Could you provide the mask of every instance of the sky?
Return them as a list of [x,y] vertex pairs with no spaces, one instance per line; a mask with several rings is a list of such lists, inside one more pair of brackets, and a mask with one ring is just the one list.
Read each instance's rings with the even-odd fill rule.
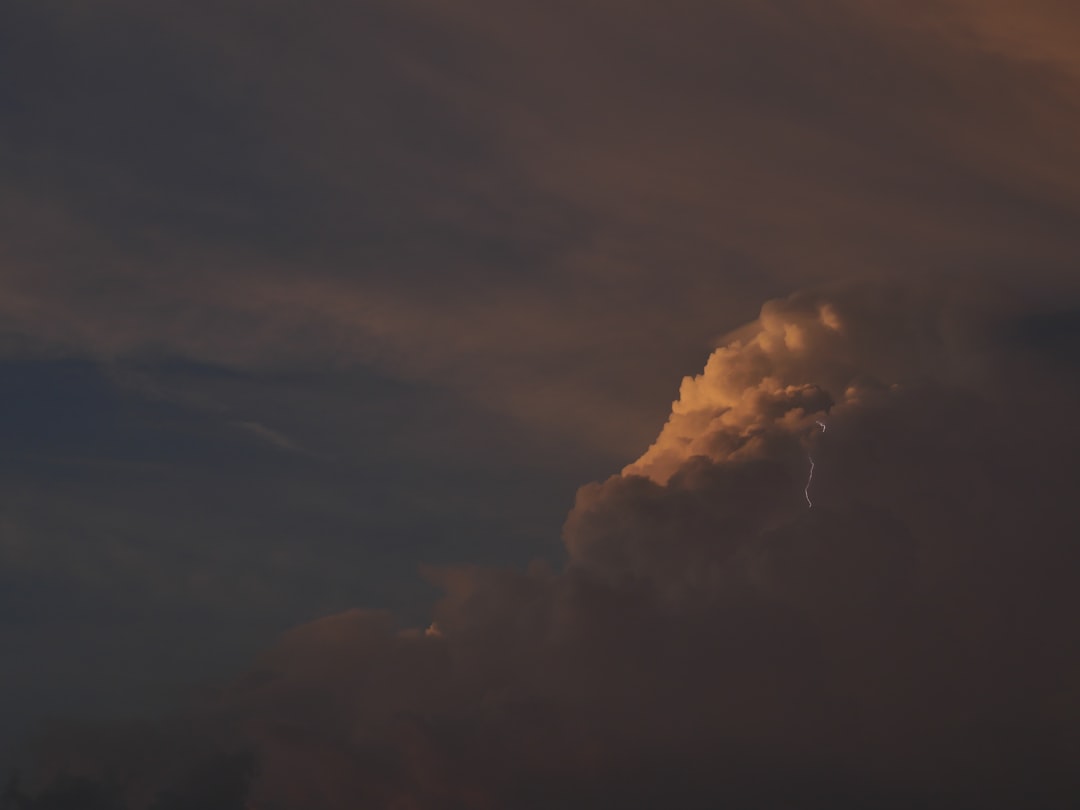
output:
[[599,807],[1069,807],[1080,795],[1079,612],[1080,342],[1080,8],[1064,0],[671,0],[365,0],[321,2],[13,0],[0,10],[0,768],[21,772],[3,798],[12,808],[121,807],[285,810]]

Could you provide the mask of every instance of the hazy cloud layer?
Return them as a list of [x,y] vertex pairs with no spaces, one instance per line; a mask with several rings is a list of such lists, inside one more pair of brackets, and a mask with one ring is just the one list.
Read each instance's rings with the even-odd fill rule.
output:
[[811,282],[870,275],[1018,279],[1041,293],[1075,290],[1077,141],[1076,64],[1061,43],[1076,37],[1076,16],[1051,4],[897,3],[678,3],[666,9],[600,0],[569,4],[438,2],[335,4],[303,13],[285,4],[193,3],[176,13],[115,0],[86,8],[66,1],[5,10],[6,175],[3,313],[11,328],[68,350],[110,355],[160,350],[242,366],[370,363],[411,379],[435,379],[490,407],[629,455],[648,434],[672,368],[689,371],[702,343],[752,314],[760,300]]

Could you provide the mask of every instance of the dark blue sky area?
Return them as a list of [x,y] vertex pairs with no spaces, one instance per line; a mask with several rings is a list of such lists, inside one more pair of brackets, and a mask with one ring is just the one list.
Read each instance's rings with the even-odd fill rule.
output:
[[522,565],[535,556],[559,559],[558,531],[576,484],[574,472],[555,466],[519,466],[509,475],[497,459],[495,445],[504,444],[507,458],[521,457],[506,426],[494,428],[482,456],[461,432],[470,416],[444,399],[437,411],[430,406],[438,392],[359,371],[343,375],[255,375],[181,361],[106,366],[75,359],[20,359],[0,365],[7,395],[0,403],[3,495],[3,572],[0,576],[0,643],[7,652],[3,698],[7,740],[43,715],[134,713],[245,662],[286,627],[358,605],[393,608],[405,622],[424,623],[436,592],[418,576],[419,563],[490,562]]

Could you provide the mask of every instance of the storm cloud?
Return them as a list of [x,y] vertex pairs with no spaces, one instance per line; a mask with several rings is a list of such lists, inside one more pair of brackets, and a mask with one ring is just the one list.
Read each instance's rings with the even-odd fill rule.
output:
[[[768,304],[746,337],[717,349],[701,377],[687,380],[657,445],[621,474],[581,489],[563,532],[569,561],[561,571],[452,570],[436,575],[448,591],[435,613],[435,633],[395,632],[385,616],[351,613],[297,630],[267,662],[268,684],[240,692],[256,719],[256,738],[275,762],[272,795],[337,778],[315,747],[294,771],[291,752],[327,743],[356,765],[350,785],[421,806],[589,806],[600,795],[637,806],[795,803],[799,806],[902,806],[910,801],[1009,806],[1017,801],[1065,801],[1077,785],[1070,765],[1079,745],[1074,681],[1080,659],[1070,641],[1077,612],[1077,520],[1065,487],[1037,470],[1074,470],[1079,430],[1065,408],[1053,408],[1054,380],[1016,390],[1016,358],[1001,351],[992,322],[921,299],[879,292],[835,297],[803,294]],[[660,480],[639,474],[668,442],[686,450]],[[810,440],[819,462],[813,510],[801,498]],[[715,400],[702,393],[714,381],[727,387]],[[1024,418],[1025,402],[1047,408],[1036,418]],[[826,420],[828,432],[816,434],[814,419]],[[691,418],[705,407],[713,420]]]
[[[0,8],[0,374],[12,393],[0,401],[0,640],[6,656],[0,746],[49,715],[135,716],[147,729],[44,733],[39,770],[114,779],[131,803],[219,801],[271,808],[440,807],[1065,805],[1077,792],[1077,523],[1080,141],[1078,16],[1066,2],[784,0],[703,2],[417,0],[322,3],[47,1]],[[166,691],[197,682],[217,684],[168,721],[152,721]]]
[[[463,566],[428,571],[445,593],[428,628],[404,629],[388,612],[353,610],[291,630],[242,680],[220,691],[203,708],[233,744],[256,752],[263,767],[249,794],[256,807],[587,807],[614,801],[625,806],[850,807],[1067,805],[1078,787],[1072,765],[1080,747],[1075,684],[1080,662],[1074,643],[1078,523],[1069,497],[1080,433],[1053,375],[1030,370],[1039,348],[1016,337],[1016,314],[999,302],[945,302],[901,290],[864,289],[799,294],[764,305],[761,316],[714,352],[702,375],[687,379],[656,445],[621,473],[581,488],[564,526],[565,566],[536,562],[524,570]],[[811,443],[817,463],[813,509],[802,499]]]

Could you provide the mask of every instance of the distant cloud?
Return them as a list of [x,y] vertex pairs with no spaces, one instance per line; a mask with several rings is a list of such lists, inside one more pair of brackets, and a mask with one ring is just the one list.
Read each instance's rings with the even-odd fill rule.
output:
[[[464,566],[428,572],[445,591],[428,628],[401,629],[386,611],[351,611],[294,629],[260,660],[250,675],[216,697],[210,711],[230,720],[233,742],[257,749],[263,764],[251,798],[289,808],[590,806],[615,799],[646,808],[676,796],[682,806],[891,806],[906,803],[1008,807],[1021,795],[1052,803],[1076,788],[1073,761],[1080,719],[1070,701],[1080,660],[1066,643],[1077,611],[1077,519],[1068,501],[1080,438],[1066,406],[1048,404],[1040,420],[1013,419],[1020,402],[1053,403],[1053,375],[1012,383],[1026,367],[1025,348],[995,344],[998,325],[1014,317],[1008,309],[865,287],[779,299],[710,359],[704,374],[686,383],[658,445],[623,473],[582,488],[563,530],[568,559],[561,571],[539,562],[523,572]],[[829,432],[814,437],[818,469],[813,511],[801,497],[813,418],[827,417]],[[796,345],[784,339],[794,323],[804,336]]]
[[[1048,395],[1009,390],[1010,361],[983,338],[997,315],[895,292],[880,294],[865,290],[829,295],[802,294],[766,305],[748,340],[717,350],[703,377],[684,385],[666,455],[652,451],[622,474],[581,489],[564,531],[569,560],[562,572],[538,566],[525,573],[465,568],[433,574],[447,591],[434,616],[439,632],[397,631],[384,615],[354,613],[297,630],[261,664],[268,679],[252,690],[241,686],[225,703],[245,707],[249,737],[272,765],[261,789],[302,806],[339,807],[367,800],[384,807],[408,797],[413,806],[529,806],[529,790],[543,783],[546,800],[577,808],[633,785],[656,802],[670,790],[693,806],[802,798],[811,806],[830,801],[829,783],[847,786],[838,806],[872,806],[904,796],[1006,805],[1026,790],[1049,799],[1075,787],[1069,765],[1080,716],[1059,714],[1080,659],[1055,643],[1080,607],[1071,584],[1080,560],[1071,542],[1077,520],[1059,499],[1072,480],[1067,458],[1080,444],[1071,422],[1008,423],[1016,398]],[[828,415],[830,430],[817,438],[820,495],[812,512],[801,497],[811,420]],[[1025,485],[1021,472],[1041,457],[1045,484]],[[806,343],[784,342],[790,324],[800,325]],[[954,373],[978,359],[979,376]],[[1048,435],[1062,450],[1043,457]],[[1027,745],[1040,745],[1038,760],[1022,755]],[[697,410],[721,413],[712,421],[693,417]],[[320,800],[331,789],[348,800]]]

